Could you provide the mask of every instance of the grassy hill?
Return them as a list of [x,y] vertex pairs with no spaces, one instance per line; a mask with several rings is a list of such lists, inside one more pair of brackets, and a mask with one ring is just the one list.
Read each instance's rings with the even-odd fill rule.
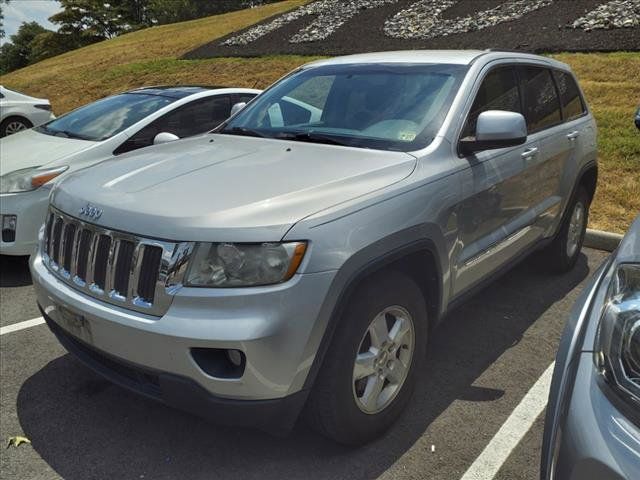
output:
[[[144,85],[161,84],[194,83],[256,87],[265,87],[290,70],[317,57],[301,56],[268,56],[256,58],[221,58],[205,60],[177,60],[180,56],[196,47],[302,4],[305,0],[289,0],[260,7],[192,21],[150,28],[96,44],[49,59],[3,76],[0,82],[8,87],[51,100],[55,112],[59,114],[106,95]],[[592,228],[623,232],[640,210],[640,134],[632,124],[633,113],[640,98],[640,53],[604,53],[556,54],[552,56],[571,65],[579,77],[598,121],[601,174],[590,223]]]

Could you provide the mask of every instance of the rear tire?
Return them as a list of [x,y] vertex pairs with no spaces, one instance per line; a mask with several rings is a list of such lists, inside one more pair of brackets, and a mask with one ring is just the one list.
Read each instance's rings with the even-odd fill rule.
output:
[[588,217],[590,202],[590,198],[585,188],[580,186],[571,202],[567,211],[567,215],[556,237],[553,241],[545,250],[547,260],[551,270],[557,273],[563,273],[569,271],[575,266],[583,244],[588,222]]
[[0,137],[4,137],[33,127],[33,124],[28,120],[24,118],[20,117],[8,117],[0,123]]
[[313,428],[323,435],[343,444],[360,445],[379,437],[397,420],[409,401],[415,384],[416,372],[424,359],[427,340],[427,311],[424,297],[415,282],[403,273],[392,271],[384,271],[367,280],[355,292],[341,318],[306,406],[306,417]]

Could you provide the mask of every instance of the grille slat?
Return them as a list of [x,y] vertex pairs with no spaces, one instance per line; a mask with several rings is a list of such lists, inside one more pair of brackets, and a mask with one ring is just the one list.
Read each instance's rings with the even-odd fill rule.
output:
[[59,258],[61,238],[63,226],[63,221],[61,217],[57,217],[53,228],[51,253],[51,257],[54,262],[59,265]]
[[105,234],[99,236],[97,243],[95,255],[93,285],[104,291],[106,286],[107,264],[109,259],[109,255],[111,243],[111,237]]
[[117,259],[115,263],[115,271],[113,281],[113,290],[119,295],[123,297],[127,297],[128,291],[129,280],[133,258],[133,254],[136,246],[130,241],[120,240],[119,245]]
[[109,230],[102,227],[84,222],[50,208],[42,246],[44,262],[53,273],[71,286],[101,300],[152,315],[162,315],[169,306],[176,287],[180,286],[186,271],[187,261],[193,250],[194,244],[190,242],[174,243],[142,238],[130,234]]
[[77,259],[76,278],[85,284],[87,277],[87,272],[89,253],[93,237],[91,230],[83,229],[80,235],[79,242],[77,249]]
[[162,254],[162,249],[159,247],[147,245],[144,250],[139,280],[137,288],[137,292],[140,299],[144,302],[153,303],[155,294],[156,280],[158,276]]
[[51,255],[51,251],[52,231],[55,217],[53,213],[48,215],[47,222],[45,230],[45,253],[49,256]]
[[67,224],[64,230],[63,255],[62,265],[66,272],[71,272],[72,256],[77,225],[73,224]]

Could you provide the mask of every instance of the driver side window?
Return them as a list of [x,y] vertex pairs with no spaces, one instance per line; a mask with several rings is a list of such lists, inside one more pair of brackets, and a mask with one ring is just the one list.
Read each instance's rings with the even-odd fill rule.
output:
[[229,95],[220,95],[195,101],[166,114],[144,127],[115,150],[113,155],[117,155],[152,145],[157,134],[164,132],[171,133],[181,138],[187,137],[210,131],[229,117],[231,108],[231,99]]
[[500,110],[521,113],[521,104],[516,73],[514,67],[509,66],[505,67],[499,67],[490,72],[484,79],[476,95],[475,99],[468,116],[461,138],[475,138],[477,119],[482,112],[490,110]]

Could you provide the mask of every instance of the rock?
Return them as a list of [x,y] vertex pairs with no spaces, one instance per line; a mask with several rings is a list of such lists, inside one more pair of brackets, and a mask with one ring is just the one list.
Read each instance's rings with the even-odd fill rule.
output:
[[571,27],[575,29],[582,29],[587,32],[597,29],[632,28],[640,25],[640,0],[613,0],[599,6],[573,22]]

